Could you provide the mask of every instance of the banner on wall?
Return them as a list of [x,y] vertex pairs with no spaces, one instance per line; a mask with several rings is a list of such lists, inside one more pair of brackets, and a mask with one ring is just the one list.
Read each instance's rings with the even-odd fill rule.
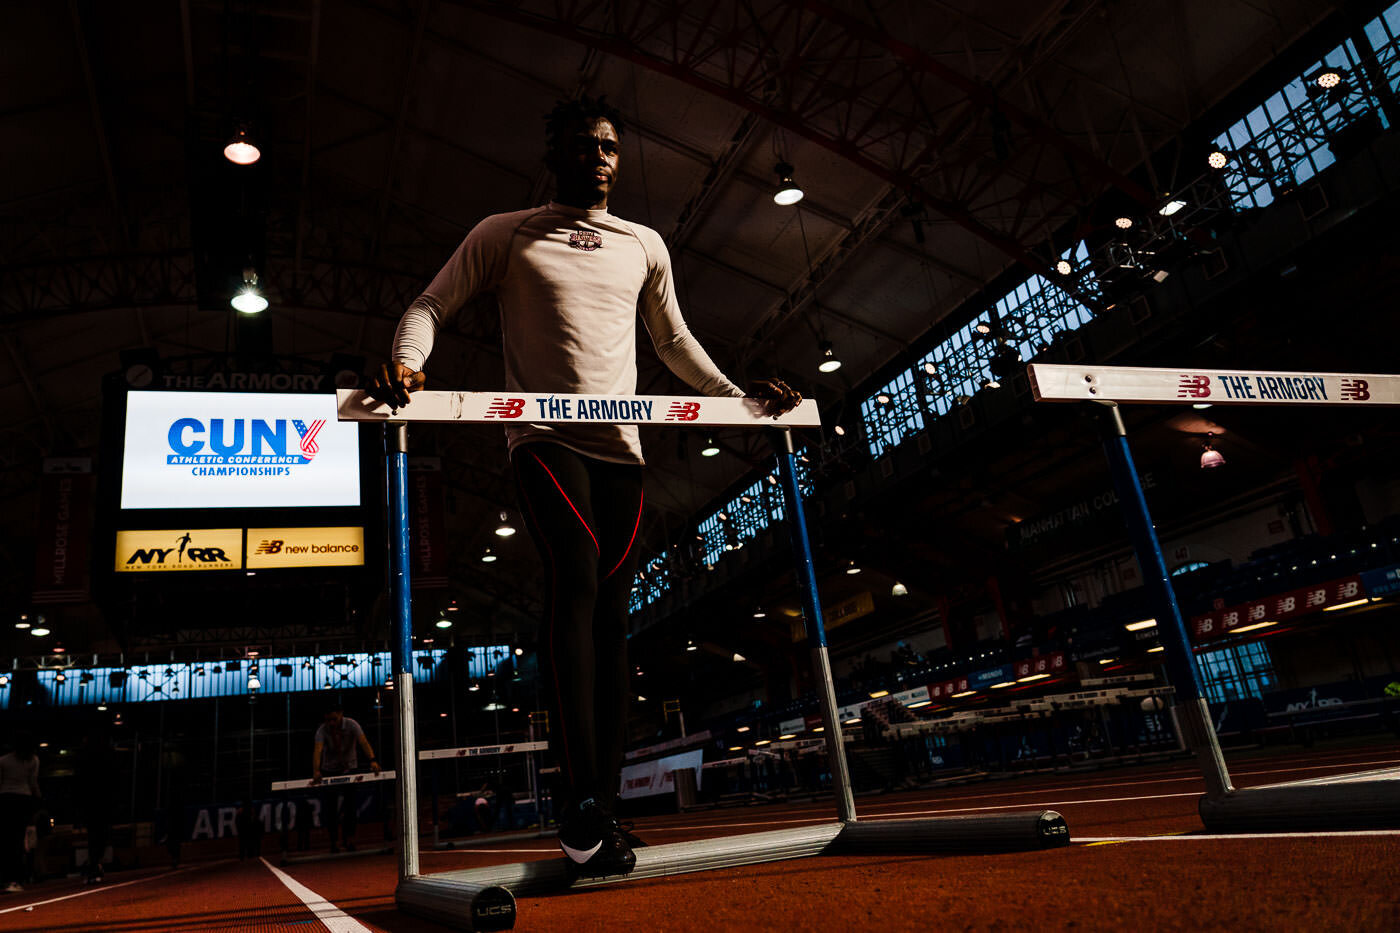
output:
[[95,483],[91,458],[48,458],[43,462],[39,493],[38,534],[32,602],[42,604],[86,602],[90,592],[90,532]]
[[[875,607],[872,593],[866,591],[840,602],[822,608],[822,614],[824,629],[829,632],[843,625],[872,613]],[[806,637],[805,619],[800,614],[790,620],[791,633],[793,642],[802,642]]]
[[621,799],[631,799],[674,792],[674,770],[693,769],[696,773],[697,791],[700,787],[703,750],[696,750],[624,767],[621,778]]
[[1192,639],[1197,642],[1220,638],[1234,633],[1267,628],[1280,622],[1365,598],[1360,575],[1354,575],[1289,591],[1249,602],[1223,608],[1192,618],[1189,627]]
[[445,499],[441,459],[436,457],[412,457],[408,464],[408,491],[412,516],[410,545],[412,558],[411,579],[413,588],[444,588],[448,585],[447,574],[447,552],[445,522]]

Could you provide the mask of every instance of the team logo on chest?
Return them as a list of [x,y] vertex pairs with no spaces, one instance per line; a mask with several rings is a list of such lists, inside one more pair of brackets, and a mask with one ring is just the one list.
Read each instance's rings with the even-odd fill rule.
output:
[[585,251],[594,251],[600,248],[602,244],[602,238],[599,232],[585,229],[570,232],[569,243],[571,247]]

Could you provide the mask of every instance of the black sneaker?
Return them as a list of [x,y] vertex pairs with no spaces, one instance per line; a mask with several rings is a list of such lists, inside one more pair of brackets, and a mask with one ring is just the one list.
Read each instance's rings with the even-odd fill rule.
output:
[[558,841],[561,849],[569,860],[577,877],[627,874],[635,865],[635,855],[625,833],[615,819],[590,798],[567,812],[559,824]]
[[619,821],[615,819],[611,822],[613,830],[619,833],[628,846],[633,849],[644,847],[648,845],[645,841],[633,834],[634,824],[632,821]]

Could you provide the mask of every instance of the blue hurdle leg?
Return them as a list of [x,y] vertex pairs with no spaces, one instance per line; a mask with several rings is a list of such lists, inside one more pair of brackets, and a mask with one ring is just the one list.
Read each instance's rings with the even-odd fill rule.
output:
[[1155,605],[1159,636],[1165,649],[1167,668],[1178,698],[1178,719],[1188,744],[1196,755],[1211,798],[1226,795],[1234,791],[1212,722],[1192,650],[1126,437],[1126,429],[1117,404],[1105,404],[1103,443],[1111,474],[1151,603]]
[[391,422],[385,425],[385,442],[387,493],[391,554],[390,588],[394,613],[394,632],[392,664],[397,702],[396,732],[399,754],[397,787],[398,849],[400,879],[419,875],[416,772],[417,758],[414,725],[413,694],[409,507],[407,487],[407,424]]
[[817,683],[839,819],[845,822],[855,821],[856,816],[842,734],[842,724],[839,720],[818,588],[796,468],[795,451],[791,429],[779,429],[776,441],[778,465],[803,607],[808,647],[811,653]]

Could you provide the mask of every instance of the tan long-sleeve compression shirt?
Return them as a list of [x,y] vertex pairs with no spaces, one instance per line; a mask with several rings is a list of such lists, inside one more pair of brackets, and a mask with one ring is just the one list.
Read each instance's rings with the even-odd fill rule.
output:
[[[415,370],[423,369],[438,331],[476,294],[494,291],[498,301],[503,337],[506,389],[526,392],[627,395],[636,393],[636,320],[640,316],[664,365],[703,396],[743,396],[743,392],[720,372],[684,322],[675,293],[669,254],[660,235],[646,226],[625,221],[602,210],[578,209],[552,202],[531,210],[490,216],[474,227],[425,292],[408,307],[395,334],[392,358]],[[549,439],[596,459],[627,463],[644,462],[636,425],[562,425],[520,424],[506,427],[510,450],[529,440]]]

